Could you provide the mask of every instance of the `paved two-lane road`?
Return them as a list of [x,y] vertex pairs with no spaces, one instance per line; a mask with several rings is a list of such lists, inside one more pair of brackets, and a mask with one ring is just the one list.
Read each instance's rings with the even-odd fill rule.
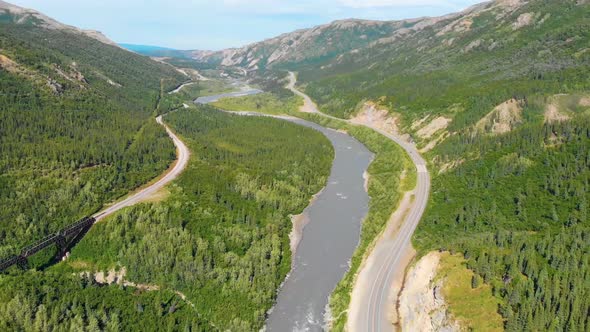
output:
[[430,180],[425,161],[420,155],[413,144],[406,142],[398,137],[377,128],[371,126],[370,127],[398,144],[407,152],[417,169],[417,183],[414,194],[414,200],[407,214],[399,231],[393,239],[384,241],[384,245],[388,250],[381,255],[376,256],[376,261],[380,266],[377,273],[369,275],[367,286],[370,287],[367,297],[360,299],[362,311],[359,316],[361,320],[356,323],[367,326],[361,330],[372,332],[379,331],[391,331],[393,327],[388,318],[393,307],[389,301],[389,292],[391,288],[394,274],[405,269],[402,260],[403,255],[411,244],[411,238],[425,210],[428,200],[430,188]]
[[[421,156],[414,145],[396,136],[384,131],[370,122],[363,125],[376,131],[401,146],[410,157],[416,167],[417,173],[417,183],[414,193],[414,200],[408,212],[403,220],[402,226],[393,238],[388,240],[380,246],[385,250],[371,253],[373,266],[376,273],[367,273],[367,281],[360,287],[369,287],[363,293],[368,295],[358,299],[360,312],[356,313],[357,319],[352,327],[353,331],[365,331],[372,332],[391,331],[393,327],[388,318],[390,314],[389,310],[393,308],[389,301],[389,294],[395,273],[400,271],[404,271],[406,267],[402,261],[402,256],[411,244],[411,238],[425,210],[428,201],[430,189],[430,179],[426,162]],[[290,83],[286,87],[296,94],[304,98],[304,105],[302,110],[306,112],[320,114],[327,117],[345,121],[341,119],[321,113],[311,99],[305,94],[295,88],[296,76],[293,72],[289,72]]]

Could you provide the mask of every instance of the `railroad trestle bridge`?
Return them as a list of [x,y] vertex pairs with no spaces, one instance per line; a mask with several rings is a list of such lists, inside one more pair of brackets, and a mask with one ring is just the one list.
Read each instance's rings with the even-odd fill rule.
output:
[[23,269],[28,269],[28,258],[33,255],[50,246],[55,244],[58,250],[56,257],[60,258],[64,256],[69,248],[73,244],[83,237],[83,236],[97,220],[93,217],[86,217],[34,243],[23,248],[19,254],[0,260],[0,272],[4,271],[12,266],[16,265]]

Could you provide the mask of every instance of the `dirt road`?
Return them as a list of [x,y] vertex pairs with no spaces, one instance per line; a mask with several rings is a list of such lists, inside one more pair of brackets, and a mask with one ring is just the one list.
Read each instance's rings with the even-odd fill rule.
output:
[[188,164],[190,152],[186,145],[180,140],[162,120],[162,116],[158,116],[156,120],[160,125],[164,126],[167,132],[177,149],[177,159],[173,166],[157,181],[121,200],[107,207],[93,216],[98,222],[102,219],[124,208],[146,201],[154,194],[178,177]]

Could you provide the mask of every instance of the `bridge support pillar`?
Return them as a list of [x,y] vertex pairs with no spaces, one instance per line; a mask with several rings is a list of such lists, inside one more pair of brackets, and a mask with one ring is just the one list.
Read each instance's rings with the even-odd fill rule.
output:
[[28,270],[29,268],[28,260],[27,258],[23,256],[19,256],[17,262],[18,267],[19,267],[23,270]]
[[61,235],[59,235],[58,237],[57,235],[55,242],[57,249],[57,257],[62,258],[65,253],[67,249],[67,242],[65,236]]

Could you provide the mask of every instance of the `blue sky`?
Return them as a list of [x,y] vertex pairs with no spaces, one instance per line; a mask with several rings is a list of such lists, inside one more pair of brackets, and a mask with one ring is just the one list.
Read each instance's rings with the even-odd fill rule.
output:
[[388,20],[429,16],[437,16],[461,10],[482,0],[225,0],[11,0],[7,0],[17,5],[38,10],[64,23],[87,29],[93,29],[101,31],[116,42],[163,46],[181,49],[209,49],[213,50],[240,46],[291,31],[326,23],[336,19],[353,18]]

